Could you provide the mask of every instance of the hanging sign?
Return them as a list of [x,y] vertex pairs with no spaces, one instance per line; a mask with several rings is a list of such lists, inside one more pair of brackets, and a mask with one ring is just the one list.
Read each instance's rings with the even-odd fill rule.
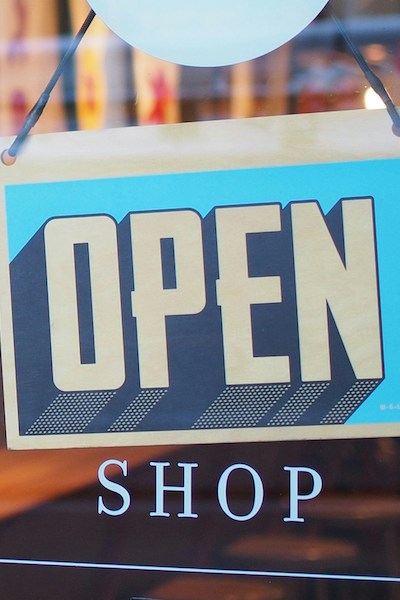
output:
[[128,43],[156,57],[180,64],[196,66],[215,66],[233,64],[258,57],[279,47],[294,37],[314,19],[329,0],[282,0],[278,3],[273,0],[186,0],[118,0],[111,3],[107,0],[89,0],[90,5],[112,30]]
[[[394,435],[400,420],[398,361],[400,336],[397,303],[400,281],[394,265],[399,252],[398,161],[396,139],[382,116],[357,120],[358,113],[348,113],[346,127],[375,132],[376,148],[366,158],[362,139],[349,151],[354,159],[336,163],[326,159],[335,147],[325,138],[328,131],[343,131],[343,115],[274,119],[165,128],[156,137],[153,129],[67,135],[60,156],[57,136],[40,137],[15,171],[4,168],[9,180],[3,188],[2,247],[2,350],[8,441],[13,448],[208,442]],[[45,150],[48,160],[42,168],[35,168],[35,146]],[[307,128],[324,143],[310,148]],[[142,162],[138,164],[132,148],[143,150]],[[383,147],[388,158],[377,159]]]

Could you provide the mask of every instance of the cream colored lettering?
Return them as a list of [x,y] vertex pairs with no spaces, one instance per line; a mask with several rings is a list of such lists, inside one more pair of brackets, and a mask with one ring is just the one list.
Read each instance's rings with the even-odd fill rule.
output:
[[[132,311],[137,321],[137,327],[140,383],[142,388],[161,388],[169,386],[169,378],[166,321],[166,316],[196,314],[205,308],[205,287],[201,219],[194,210],[137,213],[130,216],[135,290],[132,294]],[[176,289],[164,289],[162,269],[161,239],[173,238],[176,279]]]
[[[49,309],[53,377],[55,385],[62,391],[118,389],[124,382],[125,375],[121,304],[116,227],[114,220],[106,216],[88,216],[86,217],[56,218],[48,222],[44,231]],[[80,350],[80,337],[77,298],[76,271],[74,248],[78,244],[88,244],[93,322],[95,362],[82,365]]]
[[383,371],[381,349],[380,325],[373,210],[372,199],[367,198],[342,201],[345,260],[344,264],[333,241],[317,202],[295,203],[291,205],[299,337],[302,381],[327,381],[331,379],[331,362],[328,323],[328,306],[331,311],[356,377],[360,379],[381,378]]
[[280,204],[242,207],[222,208],[216,210],[216,222],[218,246],[219,278],[217,282],[217,292],[218,304],[221,306],[226,384],[235,384],[290,382],[289,356],[272,356],[254,357],[253,352],[253,337],[251,319],[251,305],[282,302],[280,277],[249,277],[248,270],[246,235],[250,233],[281,231]]
[[[219,277],[216,282],[209,280],[208,286],[216,285],[217,301],[221,309],[222,341],[226,385],[291,383],[290,360],[300,360],[302,381],[330,381],[333,346],[329,330],[329,310],[332,315],[356,379],[380,379],[383,373],[373,205],[371,198],[345,200],[341,202],[344,258],[340,255],[317,202],[301,202],[290,204],[293,245],[285,250],[293,254],[298,326],[298,344],[290,346],[290,356],[254,356],[252,306],[282,303],[281,277],[292,277],[292,273],[270,276],[249,276],[248,236],[255,233],[281,233],[281,207],[277,204],[218,208],[215,213],[218,269]],[[53,377],[55,385],[62,391],[116,390],[125,382],[124,336],[133,336],[133,329],[129,324],[130,308],[123,324],[121,304],[120,270],[127,266],[119,263],[116,223],[110,216],[102,215],[51,219],[44,230]],[[138,363],[141,388],[168,388],[170,383],[167,318],[199,314],[207,305],[201,217],[193,209],[129,214],[130,238],[133,266],[132,315],[136,318]],[[81,345],[85,325],[81,322],[77,250],[80,245],[85,245],[89,275],[93,346],[93,358],[84,360]],[[170,261],[175,281],[165,284],[165,268],[162,247],[164,239],[173,245]]]

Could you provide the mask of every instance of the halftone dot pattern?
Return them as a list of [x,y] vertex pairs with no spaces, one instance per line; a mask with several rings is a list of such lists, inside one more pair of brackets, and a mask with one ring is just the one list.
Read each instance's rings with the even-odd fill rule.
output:
[[26,431],[26,435],[42,435],[83,433],[88,425],[107,404],[116,393],[115,391],[100,391],[98,392],[80,392],[60,393],[52,402],[48,407]]
[[249,385],[229,386],[220,394],[197,421],[193,424],[192,429],[197,429],[254,427],[283,395],[290,389],[290,384],[272,384],[270,385]]
[[358,380],[353,385],[321,421],[320,424],[344,424],[347,420],[359,406],[372,392],[379,384],[382,380]]
[[142,390],[108,429],[108,432],[128,432],[135,428],[163,397],[168,390],[164,388],[154,389]]
[[328,387],[331,383],[327,382],[320,383],[308,382],[302,384],[300,388],[293,394],[276,414],[269,422],[266,426],[287,426],[294,425],[304,413],[321,395]]

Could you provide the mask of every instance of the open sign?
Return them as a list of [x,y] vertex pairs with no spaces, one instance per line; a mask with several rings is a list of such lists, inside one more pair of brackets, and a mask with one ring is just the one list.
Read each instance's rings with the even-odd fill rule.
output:
[[10,184],[4,189],[5,222],[8,245],[5,272],[9,272],[9,284],[3,281],[3,362],[8,440],[15,447],[51,447],[267,440],[391,434],[396,412],[398,323],[392,312],[398,276],[387,262],[398,244],[395,203],[396,188],[386,182],[393,181],[397,160],[250,168],[129,176],[129,164],[123,176],[77,178],[73,171],[65,180]]
[[[170,367],[169,346],[175,342],[167,327],[168,317],[175,317],[179,331],[179,318],[208,311],[215,313],[215,335],[223,352],[223,377],[226,385],[291,384],[299,361],[301,382],[332,382],[332,355],[327,312],[330,310],[356,379],[376,381],[383,377],[373,211],[371,198],[342,201],[340,208],[345,261],[340,256],[316,202],[292,204],[289,209],[291,232],[282,231],[281,208],[278,204],[220,208],[215,210],[207,244],[218,250],[205,269],[205,255],[211,256],[212,250],[204,247],[201,218],[195,211],[187,210],[129,214],[120,234],[122,248],[128,247],[132,255],[129,259],[118,248],[118,226],[112,218],[104,215],[52,219],[45,225],[43,239],[46,272],[52,372],[54,383],[59,390],[76,392],[119,389],[126,383],[126,369],[138,371],[140,389],[168,389],[181,379],[179,371]],[[288,316],[288,322],[298,322],[298,348],[295,356],[254,353],[255,343],[267,347],[274,342],[274,334],[268,326],[268,311],[263,317],[252,315],[252,308],[285,303],[297,314]],[[294,284],[296,304],[282,294],[282,279],[279,253],[272,251],[279,243],[288,263],[293,260],[293,273],[286,272],[285,290]],[[121,306],[130,305],[121,298],[120,271],[123,281],[131,280],[131,313],[123,316]],[[135,340],[126,343],[136,348],[137,365],[125,364],[124,340],[133,336]],[[194,324],[196,343],[202,352],[212,353],[214,342],[208,344]],[[266,239],[254,240],[253,257],[249,256],[250,236],[275,236],[275,242]],[[285,317],[286,309],[276,327],[287,339]],[[88,328],[92,344],[84,357],[83,340]],[[178,341],[174,353],[187,353],[186,345]],[[170,242],[170,258],[163,248],[163,242]],[[278,274],[249,276],[252,271]],[[201,355],[194,361],[202,371]],[[216,280],[209,274],[219,272]]]

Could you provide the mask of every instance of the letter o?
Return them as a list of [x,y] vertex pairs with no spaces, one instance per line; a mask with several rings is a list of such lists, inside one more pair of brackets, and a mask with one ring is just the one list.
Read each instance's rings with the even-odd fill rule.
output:
[[[251,466],[244,464],[234,464],[227,468],[220,477],[218,484],[218,501],[224,513],[233,520],[240,521],[245,521],[250,520],[257,515],[262,505],[264,497],[264,490],[262,481],[259,475]],[[242,515],[238,515],[232,512],[228,504],[227,489],[228,479],[233,472],[241,469],[248,472],[252,476],[254,487],[254,497],[252,510],[248,514]]]

